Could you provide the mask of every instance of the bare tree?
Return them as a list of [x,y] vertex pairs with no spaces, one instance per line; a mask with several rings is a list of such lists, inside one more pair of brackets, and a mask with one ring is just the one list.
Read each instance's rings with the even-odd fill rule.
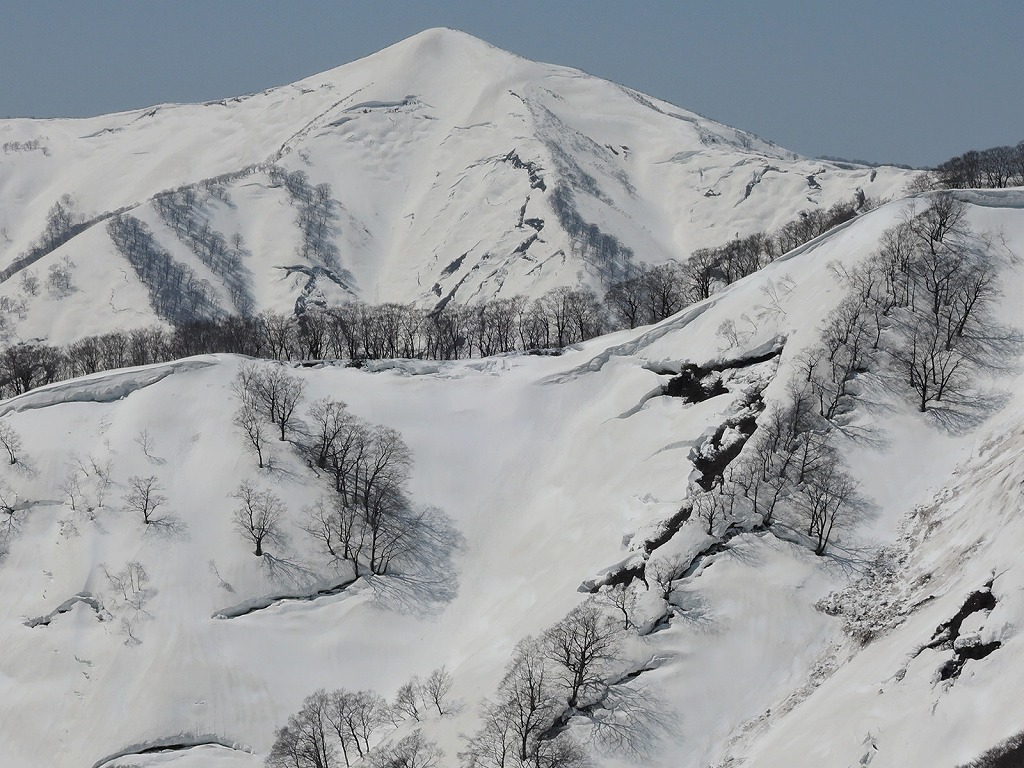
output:
[[153,439],[151,434],[148,430],[144,429],[138,432],[133,441],[141,448],[145,457],[150,459],[153,458],[151,454],[153,447]]
[[704,522],[706,534],[710,536],[715,534],[715,529],[725,518],[725,507],[720,489],[718,485],[719,491],[714,490],[697,494],[693,500],[693,508],[696,512],[698,519]]
[[636,595],[629,584],[619,582],[600,591],[599,596],[606,601],[610,607],[622,614],[623,620],[623,630],[627,632],[632,624],[631,615],[636,606]]
[[396,712],[409,717],[418,722],[421,718],[421,703],[422,683],[416,675],[398,688],[392,709]]
[[842,520],[852,509],[856,499],[856,485],[849,475],[837,462],[831,462],[814,473],[802,487],[801,492],[805,501],[809,523],[808,534],[816,539],[815,553],[820,556],[824,554],[836,524]]
[[104,566],[103,571],[112,590],[115,603],[126,606],[136,611],[143,612],[148,601],[156,594],[156,590],[149,586],[150,578],[143,564],[138,561],[129,561],[123,569],[115,573],[110,573]]
[[264,542],[276,539],[280,533],[279,526],[283,516],[284,504],[278,496],[269,490],[261,490],[244,481],[232,495],[241,502],[233,515],[233,520],[238,530],[254,543],[254,553],[258,558],[264,554]]
[[653,583],[657,588],[657,592],[662,599],[668,601],[673,591],[675,580],[679,578],[685,568],[678,556],[672,559],[661,557],[653,557],[648,560],[645,569],[645,578],[648,584]]
[[579,746],[567,732],[552,738],[552,727],[564,711],[558,689],[547,668],[544,647],[534,638],[526,637],[517,645],[494,702],[485,702],[481,728],[468,740],[466,750],[459,755],[471,768],[525,768],[535,766],[550,768],[580,768],[587,763]]
[[166,497],[160,494],[162,487],[154,474],[146,477],[135,476],[129,477],[129,493],[125,498],[125,504],[128,509],[141,515],[145,524],[149,524],[155,521],[155,511],[166,502]]
[[235,425],[241,430],[249,444],[257,454],[259,468],[264,468],[264,455],[266,440],[266,430],[261,415],[252,401],[243,401],[236,413],[233,420]]
[[416,729],[410,734],[404,737],[397,742],[384,745],[373,752],[369,757],[368,764],[371,768],[437,768],[441,763],[444,757],[444,753],[435,742],[425,737],[420,730]]
[[296,376],[290,374],[280,365],[261,366],[255,363],[242,366],[237,373],[233,386],[236,395],[244,406],[263,410],[266,417],[280,427],[280,441],[286,440],[286,430],[302,398],[304,390],[304,382]]
[[4,422],[0,422],[0,443],[7,452],[9,457],[9,462],[12,466],[18,462],[18,456],[22,446],[20,435],[16,432],[12,426]]
[[328,718],[329,697],[324,690],[320,689],[306,698],[300,711],[289,717],[287,725],[275,732],[275,740],[266,764],[274,768],[332,768],[336,767],[334,746],[331,741]]
[[441,716],[447,715],[449,711],[446,699],[454,685],[454,681],[451,675],[443,665],[433,671],[422,684],[422,693],[423,699],[433,705]]
[[390,721],[390,710],[385,701],[379,694],[369,690],[354,692],[342,688],[330,693],[326,716],[341,749],[346,766],[350,766],[352,761],[359,760],[369,753],[377,734]]
[[302,398],[305,384],[301,379],[289,374],[278,368],[274,368],[266,372],[263,378],[263,391],[267,402],[274,404],[271,410],[272,418],[280,429],[280,440],[284,441],[286,437],[286,430]]
[[588,600],[578,606],[559,622],[545,633],[543,640],[545,656],[559,666],[558,676],[567,689],[567,702],[570,709],[577,709],[583,697],[592,697],[605,688],[604,675],[610,662],[616,657],[620,640],[618,628],[597,606],[593,600]]
[[309,420],[311,424],[310,436],[313,440],[311,454],[311,458],[318,468],[325,469],[328,465],[328,461],[334,452],[337,443],[351,427],[354,418],[348,411],[345,403],[329,398],[323,398],[312,403],[309,410]]
[[7,483],[0,479],[0,559],[7,553],[11,542],[19,529],[18,500],[17,495]]

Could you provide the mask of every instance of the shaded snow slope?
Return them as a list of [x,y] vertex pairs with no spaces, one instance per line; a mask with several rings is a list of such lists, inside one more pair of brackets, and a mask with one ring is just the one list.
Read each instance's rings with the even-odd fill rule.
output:
[[[895,197],[914,174],[897,169],[844,166],[800,157],[761,139],[571,68],[529,62],[452,30],[429,30],[363,59],[288,86],[199,105],[171,105],[86,119],[0,120],[0,276],[0,296],[21,297],[20,276],[29,270],[45,282],[49,269],[69,257],[77,292],[58,301],[46,293],[28,299],[27,316],[16,324],[16,335],[66,341],[81,335],[153,321],[144,287],[104,230],[108,215],[121,210],[148,223],[158,244],[208,282],[222,310],[236,311],[223,282],[159,220],[152,201],[158,193],[191,187],[198,195],[196,211],[227,243],[239,238],[242,267],[252,278],[254,307],[289,311],[304,288],[314,300],[416,301],[424,305],[522,293],[535,296],[558,284],[602,286],[633,264],[687,259],[694,249],[780,226],[804,210],[850,201],[858,191],[872,198]],[[310,188],[330,184],[330,216],[323,222],[327,256],[299,255],[298,209],[270,167],[306,174]],[[27,267],[18,260],[44,232],[48,209],[67,194],[92,226]],[[284,266],[325,269],[312,286]]]
[[[277,728],[315,688],[373,688],[389,697],[409,678],[446,664],[462,711],[421,724],[455,766],[460,734],[474,730],[480,700],[493,693],[517,639],[543,631],[583,599],[579,586],[640,555],[643,537],[681,508],[691,470],[690,450],[732,410],[735,392],[692,405],[656,394],[680,365],[742,358],[784,342],[781,358],[758,367],[769,402],[782,397],[798,351],[816,341],[822,320],[844,295],[833,265],[863,259],[909,204],[891,203],[657,326],[595,339],[558,357],[515,356],[449,363],[381,362],[365,370],[326,365],[293,369],[306,385],[306,402],[328,395],[343,399],[359,417],[398,429],[415,456],[410,492],[417,504],[435,506],[452,522],[433,569],[415,579],[363,578],[338,592],[350,574],[315,555],[299,519],[324,486],[289,446],[272,439],[270,470],[259,470],[233,424],[232,380],[245,359],[215,356],[62,383],[0,405],[25,444],[20,464],[0,467],[0,478],[17,493],[20,528],[0,566],[0,737],[5,765],[258,766],[265,757]],[[1020,727],[1014,718],[1023,669],[1017,647],[1024,609],[1018,553],[1024,541],[1017,511],[1024,402],[1019,374],[1011,370],[987,382],[1007,404],[957,429],[866,375],[863,397],[840,439],[843,454],[872,504],[865,518],[841,531],[826,558],[788,539],[785,526],[736,536],[677,584],[675,616],[626,648],[622,670],[647,669],[628,685],[652,703],[665,727],[655,729],[641,756],[594,752],[605,765],[856,765],[867,754],[878,765],[924,765],[968,759]],[[904,623],[862,649],[843,633],[843,620],[815,608],[817,602],[872,570],[882,546],[906,551],[890,587],[908,609]],[[243,479],[271,488],[287,502],[286,538],[258,559],[231,524],[234,490]],[[1024,246],[1024,212],[1011,191],[971,207],[971,223],[1016,252]],[[124,505],[130,476],[156,476],[167,499],[160,524],[147,526]],[[142,562],[152,581],[144,612],[128,611],[107,580],[132,561]],[[995,607],[965,617],[949,646],[920,650],[991,579]],[[664,546],[666,552],[695,555],[709,543],[699,522],[691,519]],[[1002,319],[1015,320],[1024,288],[1020,266],[1013,262],[1003,274]],[[966,661],[953,682],[937,680],[937,669],[966,648],[1000,642],[986,658]],[[67,498],[70,476],[77,477],[75,510]],[[737,324],[732,337],[717,332],[726,319]]]

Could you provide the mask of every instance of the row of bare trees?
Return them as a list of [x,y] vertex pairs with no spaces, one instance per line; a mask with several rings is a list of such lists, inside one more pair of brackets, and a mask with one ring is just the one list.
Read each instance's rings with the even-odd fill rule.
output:
[[588,765],[589,759],[584,749],[563,727],[573,715],[599,704],[608,693],[610,677],[624,632],[592,599],[581,604],[539,637],[526,637],[518,643],[494,698],[483,702],[481,727],[467,740],[466,748],[459,756],[469,768],[532,768],[536,766],[571,768]]
[[[350,563],[358,574],[363,567],[380,576],[431,542],[431,523],[434,510],[415,508],[406,489],[413,462],[411,452],[397,430],[369,423],[352,413],[343,402],[332,398],[317,399],[300,415],[305,383],[280,364],[250,363],[240,369],[233,386],[240,405],[233,420],[256,455],[260,468],[268,464],[270,451],[267,430],[271,424],[280,443],[290,440],[332,490],[306,511],[305,528],[323,554],[333,559]],[[254,542],[256,556],[263,554],[263,541],[273,538],[280,520],[281,501],[254,487],[241,487],[237,495],[242,503],[236,512],[236,526]]]
[[442,667],[433,671],[423,683],[416,678],[400,688],[394,703],[390,704],[378,693],[371,690],[351,691],[343,688],[329,692],[321,689],[306,697],[300,710],[289,717],[287,724],[277,730],[267,764],[273,768],[334,768],[359,764],[374,768],[435,768],[443,757],[442,751],[417,728],[401,739],[386,741],[386,736],[406,719],[419,721],[426,704],[442,715],[449,712],[448,696],[454,683],[446,669]]
[[1012,146],[999,146],[981,150],[972,150],[950,159],[938,165],[929,175],[941,186],[949,189],[962,188],[1002,188],[1024,184],[1024,140]]
[[997,294],[997,261],[989,242],[975,234],[968,225],[965,204],[946,192],[935,196],[926,210],[910,213],[898,224],[884,233],[878,250],[861,265],[842,274],[850,293],[826,319],[819,342],[800,353],[787,400],[759,419],[757,431],[736,462],[729,466],[713,487],[697,490],[692,507],[710,534],[720,534],[729,525],[750,512],[770,526],[780,509],[788,510],[791,519],[803,519],[817,554],[824,554],[836,527],[863,505],[854,482],[844,468],[834,444],[834,425],[853,406],[852,382],[863,373],[891,366],[915,394],[918,410],[963,394],[1002,336],[992,318],[991,309]]
[[183,325],[196,320],[219,317],[222,313],[212,286],[205,279],[201,279],[190,266],[178,261],[160,245],[147,224],[135,217],[124,213],[113,217],[107,222],[107,231],[116,249],[125,257],[149,292],[150,300],[155,312],[175,325]]
[[[631,276],[612,285],[600,299],[588,289],[558,287],[531,301],[522,296],[489,299],[465,306],[451,301],[433,311],[402,303],[367,304],[355,301],[334,307],[307,306],[297,317],[268,311],[257,315],[222,315],[210,287],[158,246],[146,224],[126,214],[112,218],[107,225],[114,243],[125,253],[148,288],[158,312],[172,321],[171,330],[157,326],[84,338],[62,349],[41,343],[16,344],[0,352],[0,397],[11,396],[51,382],[110,369],[165,361],[198,354],[224,352],[280,360],[335,358],[353,360],[411,358],[447,360],[568,346],[616,329],[658,322],[757,270],[787,250],[854,215],[869,204],[855,202],[803,215],[772,237],[761,234],[736,239],[721,247],[698,250],[687,263],[635,267]],[[206,242],[212,236],[202,217],[191,212],[198,206],[195,189],[188,188],[158,197],[157,207],[181,236]],[[296,174],[278,174],[275,178],[303,203],[313,205],[320,195]],[[945,249],[958,236],[955,226],[949,234],[940,233]],[[904,256],[896,244],[897,262]]]
[[244,316],[252,313],[254,305],[251,273],[243,261],[248,254],[242,237],[238,232],[229,239],[212,228],[208,210],[211,197],[229,201],[225,186],[214,184],[205,185],[205,196],[201,196],[200,191],[196,186],[185,187],[159,195],[154,198],[154,206],[161,219],[211,271],[223,280],[236,312]]
[[300,230],[301,238],[296,254],[302,259],[318,261],[329,269],[337,269],[339,265],[339,252],[334,239],[337,230],[338,202],[332,198],[332,190],[329,184],[323,183],[313,186],[304,171],[289,172],[279,166],[271,165],[268,172],[271,185],[284,188],[297,212],[296,223]]
[[[518,643],[494,698],[483,702],[481,726],[466,741],[466,749],[458,757],[471,768],[580,768],[589,764],[589,757],[580,743],[564,729],[570,718],[584,711],[592,714],[599,729],[601,716],[595,713],[612,690],[624,630],[592,599],[582,603],[539,637],[526,637]],[[331,768],[358,764],[378,768],[431,768],[440,762],[443,753],[417,728],[400,740],[385,742],[386,734],[404,721],[418,723],[429,713],[446,715],[453,709],[448,699],[454,680],[442,666],[421,682],[416,678],[399,688],[391,705],[375,691],[317,691],[304,700],[302,708],[275,732],[275,740],[267,764],[276,768]],[[638,712],[616,712],[613,717],[627,720]]]
[[631,276],[613,284],[604,295],[604,309],[610,329],[629,328],[661,321],[691,304],[706,299],[722,288],[759,270],[785,253],[868,210],[876,204],[860,195],[852,201],[838,203],[826,210],[816,209],[801,212],[797,218],[783,226],[775,235],[760,233],[733,240],[721,246],[697,249],[684,264],[669,263],[653,267],[637,267]]
[[59,247],[84,230],[89,224],[81,214],[74,199],[66,193],[48,209],[44,230],[38,238],[6,268],[0,271],[0,282],[23,270],[47,254]]
[[807,378],[818,395],[823,415],[830,418],[841,409],[849,380],[883,355],[915,394],[919,411],[964,392],[979,367],[986,365],[993,349],[1006,337],[992,318],[992,307],[998,295],[999,257],[991,242],[974,232],[967,221],[967,206],[950,193],[940,193],[923,212],[911,211],[902,221],[884,233],[879,247],[864,264],[844,275],[852,293],[833,315],[820,346],[806,354],[803,363]]

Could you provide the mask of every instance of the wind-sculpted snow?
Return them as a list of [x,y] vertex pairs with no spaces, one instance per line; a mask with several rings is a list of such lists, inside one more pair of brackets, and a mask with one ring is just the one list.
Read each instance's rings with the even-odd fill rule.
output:
[[997,208],[1013,208],[1017,209],[1024,208],[1024,190],[1016,189],[973,190],[957,190],[952,193],[959,199],[972,205]]
[[65,601],[48,614],[30,619],[25,622],[25,626],[30,627],[48,626],[56,617],[69,612],[77,605],[82,604],[92,609],[100,621],[105,620],[103,605],[93,595],[86,593],[80,593]]
[[[180,765],[186,768],[191,765],[202,766],[210,765],[223,766],[241,765],[248,766],[253,764],[252,752],[236,743],[213,734],[179,734],[144,743],[128,746],[93,763],[92,768],[112,768],[154,765],[159,763],[146,761],[146,756],[152,756],[162,764],[166,764],[166,757],[173,756],[175,766]],[[130,762],[123,762],[128,758],[132,758]]]
[[212,358],[194,358],[141,368],[101,373],[75,380],[48,385],[0,403],[0,415],[43,408],[68,403],[109,403],[124,399],[133,393],[150,386],[174,374],[203,369],[216,363]]
[[270,596],[252,598],[241,603],[217,610],[211,616],[215,619],[230,619],[242,617],[287,602],[306,602],[334,596],[341,594],[356,582],[356,579],[348,579],[340,583],[324,587],[308,593],[281,594]]
[[651,329],[626,342],[608,347],[586,363],[566,372],[554,375],[547,379],[545,383],[556,384],[564,383],[580,376],[601,371],[612,358],[634,356],[640,353],[654,342],[692,323],[716,304],[718,299],[712,298],[685,310],[673,317],[658,324]]

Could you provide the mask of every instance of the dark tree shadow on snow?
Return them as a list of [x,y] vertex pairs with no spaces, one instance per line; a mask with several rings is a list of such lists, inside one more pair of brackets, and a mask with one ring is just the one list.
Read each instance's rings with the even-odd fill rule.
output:
[[981,392],[969,392],[947,395],[943,401],[930,404],[927,413],[935,425],[951,436],[960,437],[979,427],[992,415],[1003,408],[1011,399],[1010,393],[1002,391]]
[[270,579],[275,583],[287,585],[297,589],[311,589],[318,586],[323,580],[320,574],[308,564],[297,559],[274,555],[265,551],[261,558],[261,565],[266,571]]
[[174,514],[168,514],[158,517],[151,517],[150,522],[145,525],[144,535],[172,539],[188,539],[189,526],[186,521]]
[[591,735],[592,743],[599,752],[614,757],[624,758],[643,764],[651,760],[658,751],[659,746],[667,735],[677,732],[681,718],[661,697],[647,686],[637,686],[622,683],[611,685],[600,703],[588,709],[585,716],[592,726]]
[[438,508],[430,507],[421,512],[414,537],[410,537],[410,546],[403,554],[402,560],[384,575],[370,577],[369,582],[373,588],[376,601],[382,606],[404,613],[423,616],[433,615],[457,596],[459,585],[459,575],[456,569],[455,556],[465,548],[465,540],[448,515]]

